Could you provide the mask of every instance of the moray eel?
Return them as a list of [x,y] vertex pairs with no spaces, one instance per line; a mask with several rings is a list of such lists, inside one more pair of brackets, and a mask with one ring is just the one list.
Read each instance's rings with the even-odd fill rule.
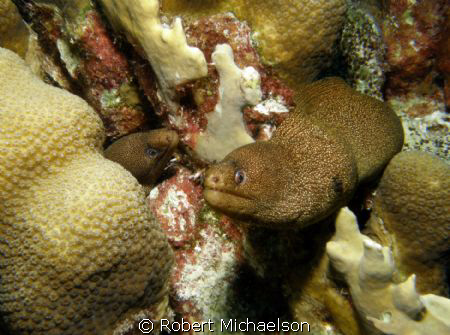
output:
[[113,143],[105,150],[104,155],[106,158],[118,163],[126,169],[143,185],[147,188],[152,187],[163,171],[176,148],[179,140],[177,133],[175,131],[164,129],[158,129],[145,132],[134,133],[123,137]]
[[302,86],[297,101],[297,108],[279,127],[269,141],[251,143],[235,150],[226,156],[223,161],[208,168],[205,174],[204,191],[204,198],[212,207],[230,216],[241,220],[255,222],[272,227],[292,226],[303,227],[327,217],[346,203],[350,199],[359,183],[364,182],[378,175],[393,156],[402,149],[403,141],[403,131],[400,120],[390,108],[382,102],[357,92],[348,86],[342,79],[332,77]]

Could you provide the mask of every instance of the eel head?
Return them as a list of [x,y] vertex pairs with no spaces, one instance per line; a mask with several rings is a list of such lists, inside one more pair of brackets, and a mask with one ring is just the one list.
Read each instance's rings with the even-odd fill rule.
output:
[[151,186],[155,184],[167,164],[178,144],[179,139],[176,132],[168,129],[159,129],[149,131],[136,133],[125,136],[121,138],[112,144],[105,150],[104,155],[106,158],[116,162],[132,173],[135,178],[142,184],[146,186]]
[[232,217],[248,221],[248,220],[266,223],[295,220],[295,214],[287,208],[282,216],[278,210],[285,205],[285,193],[288,180],[285,179],[286,162],[288,158],[285,151],[276,144],[268,142],[257,142],[246,145],[235,150],[225,157],[223,161],[209,167],[205,173],[204,190],[204,198],[212,207]]
[[305,142],[304,146],[300,145],[287,145],[271,141],[251,143],[235,150],[225,157],[223,161],[209,167],[205,173],[204,190],[204,198],[212,207],[235,219],[253,224],[274,228],[301,228],[325,218],[330,215],[347,201],[353,192],[357,181],[356,168],[353,162],[343,150],[331,151],[339,148],[337,144],[327,140],[316,137],[311,139],[312,143],[322,142],[322,150],[316,152]]

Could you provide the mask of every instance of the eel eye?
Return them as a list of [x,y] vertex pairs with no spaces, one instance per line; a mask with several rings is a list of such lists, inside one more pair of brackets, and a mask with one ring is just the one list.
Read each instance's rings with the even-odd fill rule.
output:
[[157,157],[160,152],[160,151],[152,147],[149,147],[145,149],[145,154],[151,158],[153,158]]
[[245,172],[241,170],[237,170],[235,173],[235,183],[239,185],[240,184],[241,184],[245,181],[246,177]]

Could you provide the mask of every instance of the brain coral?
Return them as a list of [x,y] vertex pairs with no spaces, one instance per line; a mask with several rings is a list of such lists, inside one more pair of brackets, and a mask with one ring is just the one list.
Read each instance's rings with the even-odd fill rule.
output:
[[165,300],[165,284],[172,262],[171,250],[163,233],[146,208],[143,191],[131,174],[117,164],[103,158],[101,150],[104,132],[100,119],[84,101],[69,93],[45,84],[32,74],[21,59],[12,52],[0,48],[0,125],[0,237],[0,311],[10,331],[15,334],[111,334],[116,325],[146,308],[153,307]]
[[[248,21],[256,33],[256,38],[264,61],[281,68],[282,72],[286,77],[296,80],[300,78],[305,81],[312,80],[326,63],[333,49],[333,45],[344,22],[344,16],[347,6],[346,0],[311,0],[293,1],[289,0],[281,1],[264,1],[247,0],[234,2],[239,3],[244,2],[242,18]],[[241,18],[240,12],[236,15]]]
[[386,239],[383,232],[387,232],[390,237],[394,242],[394,250],[401,271],[405,277],[413,273],[418,275],[417,285],[419,290],[425,293],[431,292],[445,294],[446,289],[443,277],[445,271],[443,261],[450,248],[450,223],[449,219],[450,207],[450,166],[444,161],[430,154],[421,152],[402,152],[393,158],[384,172],[376,195],[374,212],[382,219],[382,229],[378,226],[381,222],[373,217],[370,222],[370,227],[382,241]]

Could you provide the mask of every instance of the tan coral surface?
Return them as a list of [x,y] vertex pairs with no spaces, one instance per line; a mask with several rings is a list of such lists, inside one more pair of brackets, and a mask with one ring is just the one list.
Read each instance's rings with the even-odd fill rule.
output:
[[17,9],[11,0],[0,0],[0,47],[7,48],[16,52],[22,57],[25,57],[28,47],[28,42],[29,32],[20,15]]
[[420,293],[434,293],[445,294],[448,288],[445,284],[445,255],[450,249],[450,165],[443,160],[428,153],[411,151],[400,153],[393,158],[385,170],[376,194],[374,211],[369,224],[370,232],[375,234],[384,245],[394,244],[394,255],[399,262],[399,268],[404,279],[413,273],[418,275],[417,285]]
[[165,283],[172,263],[171,252],[166,239],[156,222],[149,215],[142,189],[132,175],[117,164],[103,158],[101,148],[104,137],[103,125],[97,115],[83,100],[65,91],[46,85],[33,75],[18,56],[5,49],[0,49],[0,76],[2,80],[0,87],[0,213],[0,311],[13,334],[110,334],[116,322],[163,299]]
[[318,73],[323,65],[327,63],[332,52],[334,43],[344,22],[344,15],[346,8],[346,0],[307,0],[297,1],[287,0],[283,1],[275,0],[264,1],[244,0],[245,6],[243,18],[249,21],[256,34],[255,38],[259,44],[262,56],[264,61],[282,69],[282,73],[289,79],[300,79],[304,81],[312,80]]

